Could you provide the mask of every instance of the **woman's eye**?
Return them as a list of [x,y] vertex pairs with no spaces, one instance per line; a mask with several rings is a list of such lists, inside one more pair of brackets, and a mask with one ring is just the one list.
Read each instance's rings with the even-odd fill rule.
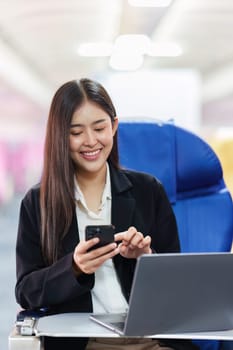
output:
[[76,136],[82,135],[80,134],[83,132],[79,131],[81,132],[71,132],[71,135]]
[[104,130],[104,127],[100,128],[96,128],[95,131],[99,132]]

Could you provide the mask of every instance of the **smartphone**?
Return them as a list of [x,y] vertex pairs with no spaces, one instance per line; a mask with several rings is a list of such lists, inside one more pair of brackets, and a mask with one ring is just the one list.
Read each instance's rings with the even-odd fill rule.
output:
[[88,240],[93,239],[91,238],[97,237],[100,239],[99,243],[98,243],[91,248],[89,249],[92,250],[101,247],[114,242],[115,227],[112,225],[87,225],[85,229],[85,239]]

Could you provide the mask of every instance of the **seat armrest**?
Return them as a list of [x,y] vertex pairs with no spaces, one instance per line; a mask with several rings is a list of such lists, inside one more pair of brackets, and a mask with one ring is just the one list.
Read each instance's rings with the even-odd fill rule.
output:
[[40,309],[36,310],[22,310],[18,312],[15,325],[16,326],[16,330],[18,334],[26,336],[30,336],[35,334],[35,329],[37,322],[38,319],[42,317],[47,315],[47,309]]

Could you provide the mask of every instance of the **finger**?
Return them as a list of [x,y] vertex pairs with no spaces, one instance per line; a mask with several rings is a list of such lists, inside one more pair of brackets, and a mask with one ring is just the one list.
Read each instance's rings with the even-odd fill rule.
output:
[[142,234],[143,233],[137,232],[132,238],[130,242],[130,247],[132,248],[139,247],[140,243],[143,241],[144,237]]
[[116,233],[114,236],[114,238],[115,242],[122,241],[123,240],[125,235],[127,231],[123,231],[125,232]]
[[139,244],[140,249],[141,248],[150,247],[151,243],[151,238],[149,235],[145,237],[144,238]]
[[132,238],[137,232],[136,228],[134,227],[130,227],[128,230],[120,233],[115,234],[115,241],[124,241],[124,243],[129,242]]
[[95,259],[103,255],[105,255],[113,250],[117,248],[117,244],[115,243],[111,243],[102,247],[94,249],[87,253],[87,257],[90,259]]
[[126,235],[126,236],[125,240],[129,242],[131,242],[133,239],[138,233],[137,229],[134,227],[130,227],[127,232]]
[[90,274],[90,273],[94,273],[105,261],[114,257],[115,255],[119,254],[119,249],[118,247],[113,250],[112,250],[106,254],[99,256],[92,260],[88,260],[83,268],[84,272]]
[[83,254],[85,254],[87,251],[88,250],[93,247],[99,242],[99,238],[97,237],[93,238],[89,240],[85,241],[80,241],[80,242],[77,247],[77,249],[78,253]]
[[[107,253],[111,252],[117,247],[117,243],[112,243],[100,248],[94,249],[90,251],[88,251],[88,246],[89,248],[91,242],[87,241],[81,241],[77,246],[75,249],[73,257],[76,264],[81,270],[87,273],[89,273],[90,269],[89,266],[93,264],[93,261],[96,261],[99,257],[103,255],[108,257]],[[93,243],[92,241],[91,247],[96,244],[95,239],[92,239]],[[99,241],[99,239],[96,240]]]
[[105,254],[97,257],[93,262],[94,265],[99,267],[101,265],[107,260],[113,257],[119,253],[119,249],[116,245],[116,248],[111,250],[112,251],[107,251],[109,252]]
[[121,255],[126,255],[129,250],[129,247],[124,245],[125,244],[120,244],[118,247],[119,251]]

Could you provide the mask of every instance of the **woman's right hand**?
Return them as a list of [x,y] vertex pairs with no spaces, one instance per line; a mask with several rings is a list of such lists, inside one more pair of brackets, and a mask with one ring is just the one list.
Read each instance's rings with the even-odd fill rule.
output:
[[89,249],[99,242],[99,238],[95,238],[85,241],[80,241],[76,247],[73,254],[73,265],[76,275],[80,275],[82,273],[91,274],[95,272],[105,261],[113,257],[119,253],[119,250],[116,243],[111,243],[105,246],[89,251]]

